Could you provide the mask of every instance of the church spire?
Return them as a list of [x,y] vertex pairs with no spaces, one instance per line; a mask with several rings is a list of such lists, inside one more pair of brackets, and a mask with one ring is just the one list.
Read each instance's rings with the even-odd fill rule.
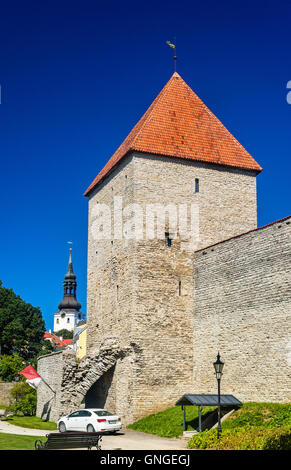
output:
[[73,270],[72,253],[72,248],[70,248],[69,260],[67,274],[66,272],[65,279],[76,279],[76,275],[75,275]]
[[61,310],[80,311],[81,305],[77,300],[76,296],[77,286],[76,276],[73,270],[72,253],[72,248],[70,248],[69,260],[68,265],[67,273],[65,275],[63,284],[64,288],[64,295],[63,299],[58,307],[60,311]]

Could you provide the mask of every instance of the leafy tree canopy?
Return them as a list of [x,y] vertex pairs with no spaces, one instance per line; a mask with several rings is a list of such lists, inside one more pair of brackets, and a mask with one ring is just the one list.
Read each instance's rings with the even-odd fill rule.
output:
[[33,361],[42,349],[45,344],[43,338],[45,330],[45,324],[39,307],[34,307],[20,298],[20,296],[16,295],[13,290],[3,287],[0,280],[0,340],[1,354],[5,354],[10,355],[17,354],[26,361]]
[[20,377],[18,376],[18,372],[25,368],[27,364],[25,362],[18,354],[14,354],[12,355],[3,355],[1,356],[0,365],[0,376],[3,381],[7,381],[9,382],[14,381],[17,376],[19,381]]
[[61,329],[63,330],[60,330],[56,332],[53,333],[58,337],[62,337],[64,339],[72,339],[73,337],[74,332],[72,331],[70,331],[66,329]]

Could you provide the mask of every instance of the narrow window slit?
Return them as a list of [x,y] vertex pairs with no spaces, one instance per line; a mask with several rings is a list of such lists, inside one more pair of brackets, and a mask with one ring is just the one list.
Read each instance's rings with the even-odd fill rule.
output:
[[165,237],[167,241],[167,246],[170,247],[171,247],[172,243],[172,240],[171,240],[169,232],[165,232]]
[[199,179],[197,178],[195,178],[195,193],[198,193],[199,191]]

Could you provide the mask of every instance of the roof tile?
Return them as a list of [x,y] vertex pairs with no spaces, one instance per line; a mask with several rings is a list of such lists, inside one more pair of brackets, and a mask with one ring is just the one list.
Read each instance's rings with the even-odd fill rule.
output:
[[133,151],[158,155],[175,157],[197,161],[217,164],[260,172],[262,168],[237,140],[233,136],[195,93],[185,82],[177,72],[175,72],[148,109],[110,159],[91,184],[84,194],[86,197],[99,184],[125,155]]

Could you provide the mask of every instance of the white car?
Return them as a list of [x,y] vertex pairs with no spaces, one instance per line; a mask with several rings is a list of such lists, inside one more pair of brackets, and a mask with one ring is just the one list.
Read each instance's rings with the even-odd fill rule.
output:
[[120,417],[109,412],[103,409],[92,408],[88,409],[82,409],[75,411],[64,417],[61,417],[58,421],[58,428],[60,432],[73,431],[98,432],[115,432],[121,429],[122,425]]

